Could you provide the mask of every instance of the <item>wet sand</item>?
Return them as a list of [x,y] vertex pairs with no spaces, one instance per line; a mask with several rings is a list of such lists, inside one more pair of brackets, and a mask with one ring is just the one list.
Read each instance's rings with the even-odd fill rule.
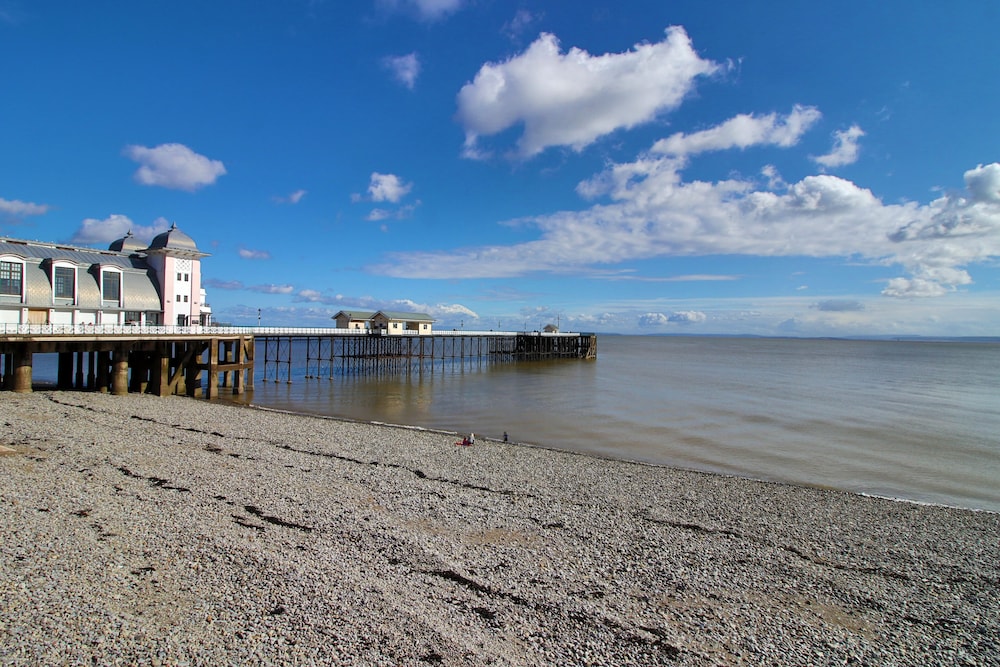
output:
[[185,398],[55,392],[1,395],[0,475],[0,664],[389,665],[843,665],[984,665],[1000,663],[1000,515],[916,504],[637,464],[478,439],[473,447],[455,447],[456,434],[279,413]]

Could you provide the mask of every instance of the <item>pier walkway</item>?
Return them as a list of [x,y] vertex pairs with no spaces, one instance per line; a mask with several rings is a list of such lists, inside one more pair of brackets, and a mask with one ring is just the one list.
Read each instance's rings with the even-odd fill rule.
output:
[[436,331],[430,334],[388,334],[371,330],[323,328],[83,325],[36,325],[4,324],[0,326],[0,388],[17,392],[31,392],[34,354],[58,353],[58,388],[112,392],[116,393],[139,392],[215,397],[222,391],[238,394],[253,390],[255,362],[259,352],[263,381],[292,381],[293,368],[305,368],[304,377],[331,377],[339,373],[399,372],[426,364],[475,359],[491,363],[554,359],[596,359],[596,334],[498,331]]

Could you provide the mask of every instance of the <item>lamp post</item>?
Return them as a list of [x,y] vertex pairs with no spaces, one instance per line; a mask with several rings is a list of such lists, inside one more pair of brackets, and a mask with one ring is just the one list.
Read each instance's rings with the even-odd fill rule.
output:
[[261,325],[261,310],[262,309],[258,308],[258,329]]

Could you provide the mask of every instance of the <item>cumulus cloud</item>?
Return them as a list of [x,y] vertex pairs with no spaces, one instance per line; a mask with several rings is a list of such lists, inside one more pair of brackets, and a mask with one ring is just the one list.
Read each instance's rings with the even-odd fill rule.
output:
[[[901,266],[908,275],[889,280],[882,294],[895,297],[938,296],[972,283],[966,266],[1000,256],[1000,164],[981,165],[965,173],[965,192],[948,194],[924,206],[913,202],[886,205],[869,190],[850,181],[828,174],[811,175],[773,190],[736,178],[713,182],[684,180],[683,173],[688,157],[648,151],[632,162],[612,165],[576,187],[579,195],[597,202],[582,210],[566,211],[519,221],[538,230],[537,239],[518,244],[467,248],[449,252],[399,253],[373,271],[401,277],[476,278],[521,276],[539,272],[576,273],[595,267],[658,257],[721,255],[851,257],[889,266]],[[759,143],[771,143],[774,135],[767,132],[757,134]],[[700,141],[697,145],[723,145],[724,141]],[[773,127],[783,125],[776,118]]]
[[265,250],[257,250],[241,247],[238,251],[239,256],[243,259],[256,260],[267,260],[272,258],[269,252]]
[[103,220],[90,218],[83,220],[71,239],[71,243],[86,245],[108,245],[112,242],[123,237],[130,232],[138,241],[149,243],[157,235],[168,230],[170,226],[169,222],[163,217],[156,218],[151,225],[137,225],[129,217],[119,214],[113,214]]
[[383,59],[383,66],[387,68],[393,75],[396,80],[410,90],[413,90],[420,72],[421,66],[419,59],[416,53],[411,53],[403,56],[390,56]]
[[463,317],[477,320],[480,316],[474,311],[461,304],[438,303],[438,304],[423,303],[408,299],[397,299],[385,300],[368,296],[354,297],[338,293],[326,293],[311,289],[302,289],[295,295],[295,300],[301,302],[318,303],[332,306],[342,309],[351,309],[375,311],[382,310],[390,310],[425,313],[437,319],[452,317]]
[[152,185],[188,191],[194,191],[204,186],[214,184],[217,179],[227,173],[222,161],[213,160],[196,153],[186,146],[175,143],[167,143],[152,148],[130,144],[124,150],[124,155],[141,165],[134,175],[135,180],[144,185]]
[[857,161],[859,152],[858,140],[865,135],[859,126],[854,125],[847,130],[834,132],[834,145],[830,153],[825,155],[812,157],[813,161],[824,167],[831,168],[848,165]]
[[41,215],[46,213],[49,209],[48,205],[34,203],[17,200],[7,200],[0,197],[0,215],[8,216],[12,218],[19,218],[27,216]]
[[683,325],[701,323],[706,321],[707,317],[705,313],[698,311],[681,311],[668,314],[659,312],[651,312],[643,314],[638,317],[638,325],[641,327],[657,327],[672,324],[681,324]]
[[672,313],[668,318],[668,321],[672,323],[688,324],[701,323],[706,321],[707,317],[705,313],[698,311],[681,311]]
[[651,149],[653,153],[681,156],[733,148],[744,149],[753,146],[770,144],[782,147],[788,147],[797,144],[802,136],[820,119],[821,114],[817,108],[796,105],[790,113],[783,116],[773,113],[762,116],[741,114],[713,128],[690,134],[681,132],[656,142]]
[[677,107],[693,88],[696,78],[717,72],[720,65],[698,57],[683,27],[670,27],[663,41],[636,45],[630,51],[596,56],[576,47],[562,53],[556,36],[544,33],[522,53],[503,62],[483,65],[472,82],[463,86],[458,95],[458,119],[465,129],[465,156],[481,158],[486,152],[479,146],[481,138],[497,134],[518,124],[523,124],[523,133],[518,141],[517,152],[525,159],[553,146],[567,146],[579,151],[603,136],[620,129],[626,129],[651,121],[659,114]]
[[370,183],[367,191],[371,200],[375,202],[386,202],[397,203],[412,190],[413,184],[405,182],[397,176],[393,174],[383,174],[376,172],[372,172],[370,179]]

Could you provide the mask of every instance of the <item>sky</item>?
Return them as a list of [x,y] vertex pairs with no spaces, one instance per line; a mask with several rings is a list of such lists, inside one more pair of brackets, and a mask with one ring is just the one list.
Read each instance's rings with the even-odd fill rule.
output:
[[526,0],[289,0],[256,3],[239,0],[0,0],[0,236],[103,248],[129,231],[145,242],[174,223],[204,250],[203,279],[216,321],[235,325],[330,326],[338,310],[407,310],[430,314],[437,329],[532,330],[553,323],[565,330],[631,334],[734,334],[788,336],[1000,336],[1000,58],[995,57],[1000,4],[992,0],[945,3],[917,0],[816,2],[699,0],[533,2]]

